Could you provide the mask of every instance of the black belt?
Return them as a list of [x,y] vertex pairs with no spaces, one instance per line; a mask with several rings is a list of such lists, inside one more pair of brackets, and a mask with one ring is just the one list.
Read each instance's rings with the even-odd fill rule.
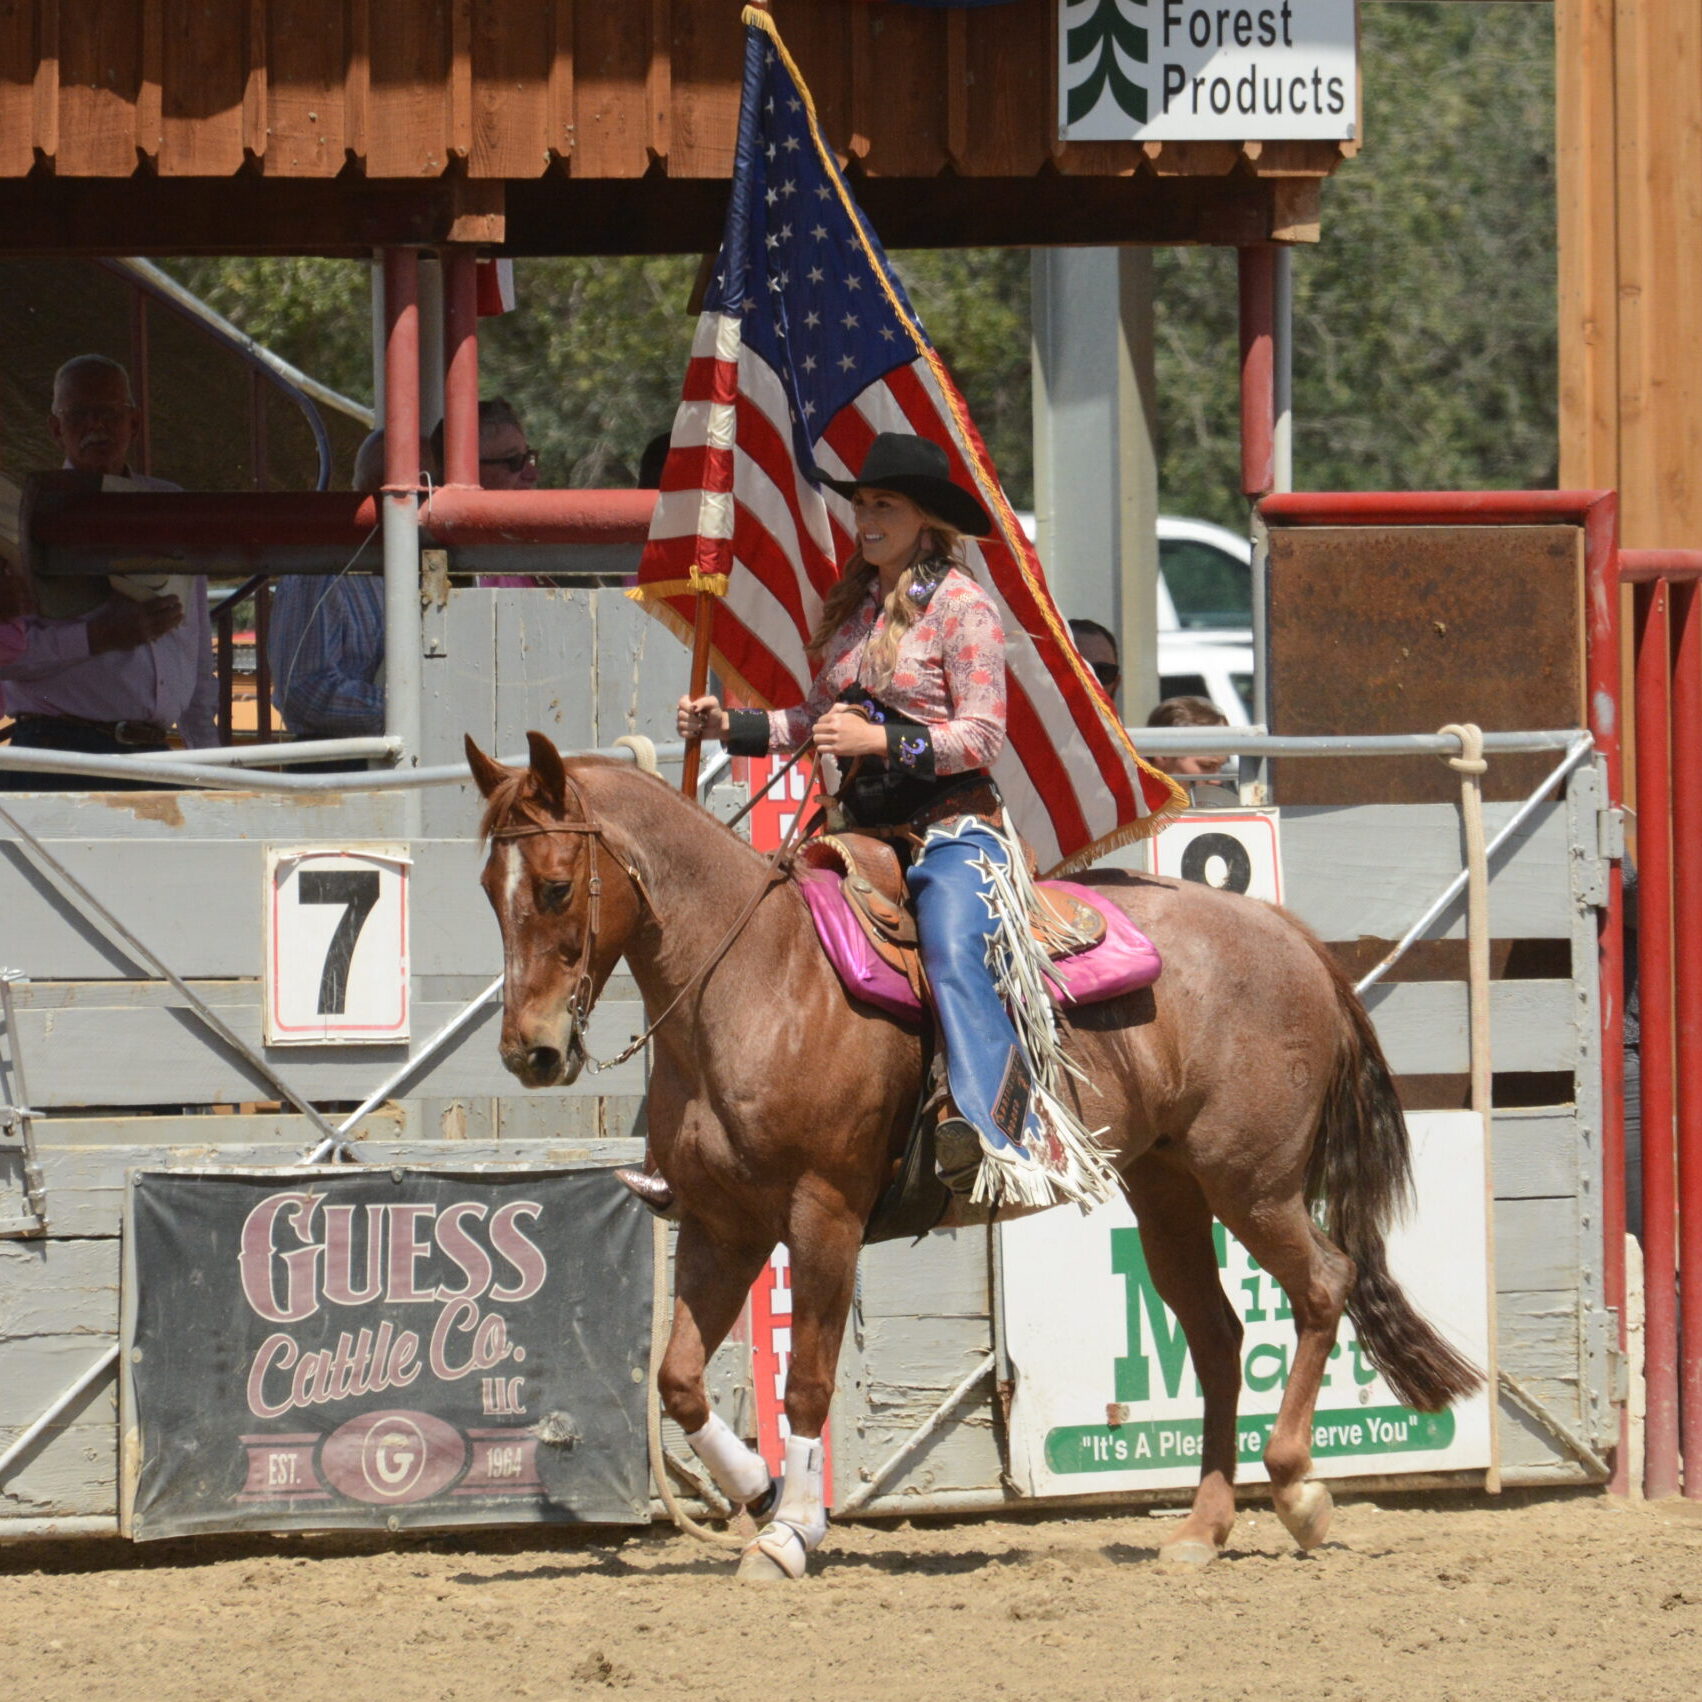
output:
[[159,724],[138,720],[100,721],[68,714],[46,714],[29,712],[15,716],[15,725],[21,728],[32,724],[65,725],[99,732],[121,746],[128,748],[163,750],[169,748],[169,730]]

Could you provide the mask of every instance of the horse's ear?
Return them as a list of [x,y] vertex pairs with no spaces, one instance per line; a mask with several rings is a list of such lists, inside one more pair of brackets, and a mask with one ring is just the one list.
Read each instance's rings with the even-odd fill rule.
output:
[[564,809],[567,781],[561,756],[552,740],[542,732],[534,730],[527,733],[532,773],[546,800],[558,814]]
[[464,736],[464,749],[472,775],[482,796],[488,799],[499,784],[509,778],[509,771],[484,753],[468,734]]

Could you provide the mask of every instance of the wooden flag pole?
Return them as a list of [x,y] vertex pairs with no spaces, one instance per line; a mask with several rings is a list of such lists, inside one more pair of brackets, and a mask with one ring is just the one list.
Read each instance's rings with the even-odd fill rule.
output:
[[[698,591],[696,598],[695,620],[689,682],[689,695],[694,699],[702,697],[707,690],[709,655],[715,600],[708,592]],[[682,776],[682,791],[687,797],[695,799],[697,793],[702,740],[700,733],[686,739]]]

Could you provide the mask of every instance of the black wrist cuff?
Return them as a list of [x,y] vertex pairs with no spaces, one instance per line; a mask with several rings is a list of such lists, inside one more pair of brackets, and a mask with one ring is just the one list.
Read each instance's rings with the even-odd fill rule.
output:
[[726,711],[727,721],[726,749],[733,756],[753,757],[766,755],[770,748],[770,727],[767,711],[735,708]]
[[921,779],[935,779],[935,754],[930,728],[913,723],[886,723],[887,765],[890,770]]

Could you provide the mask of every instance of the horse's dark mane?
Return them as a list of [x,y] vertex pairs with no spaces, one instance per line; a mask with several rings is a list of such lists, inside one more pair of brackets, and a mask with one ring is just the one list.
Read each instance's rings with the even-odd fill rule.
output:
[[[494,788],[486,800],[479,826],[480,844],[487,842],[496,831],[509,824],[511,816],[545,825],[547,821],[542,799],[538,798],[533,772],[529,768],[512,771]],[[618,758],[600,757],[581,757],[567,764],[570,779],[574,772],[585,769],[612,770],[635,775],[645,772]],[[745,839],[718,817],[706,810],[702,814],[740,849],[750,855],[757,855]],[[645,774],[682,802],[687,801],[656,774]],[[522,807],[530,801],[538,802],[538,813],[525,815]]]
[[481,844],[487,843],[492,834],[507,818],[517,805],[521,793],[530,777],[530,770],[512,773],[499,783],[487,797],[479,826],[479,839]]

